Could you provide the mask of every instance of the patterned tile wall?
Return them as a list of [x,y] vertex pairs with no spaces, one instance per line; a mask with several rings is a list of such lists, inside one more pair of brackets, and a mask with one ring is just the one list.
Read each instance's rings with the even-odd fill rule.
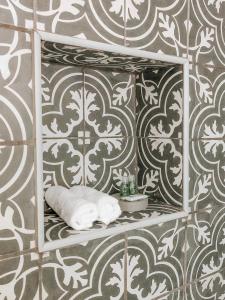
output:
[[[0,271],[0,298],[13,299],[55,299],[55,297],[79,299],[109,299],[113,296],[117,299],[146,299],[151,294],[161,299],[225,299],[224,275],[225,266],[224,259],[225,228],[224,219],[224,91],[225,51],[224,25],[225,2],[221,0],[171,0],[167,1],[99,0],[44,1],[34,0],[0,0],[0,133]],[[108,238],[44,254],[42,259],[35,249],[35,195],[33,157],[34,138],[32,129],[33,119],[31,44],[32,38],[27,29],[37,27],[42,30],[110,43],[188,57],[190,64],[190,202],[192,211],[187,223],[171,222],[129,233],[128,237],[120,237]],[[90,145],[94,146],[99,139],[93,131],[84,136],[69,137],[70,128],[64,126],[57,127],[61,112],[68,108],[59,106],[58,113],[46,119],[46,151],[45,155],[56,156],[59,163],[63,151],[69,151],[68,156],[74,155],[72,151],[89,153]],[[68,93],[68,105],[77,112],[71,122],[78,122],[83,103],[77,101],[79,94]],[[75,173],[84,173],[85,165],[78,160],[77,155],[72,170],[70,165],[65,166],[72,182]],[[45,177],[46,184],[59,183],[65,180],[59,172],[55,179],[49,163]],[[51,104],[48,98],[52,80],[45,80],[45,112],[51,111]],[[66,144],[59,147],[53,137],[59,128],[64,130]],[[154,105],[155,82],[150,85],[148,77],[145,81],[149,92],[149,100]],[[99,159],[97,154],[88,154],[88,159],[92,160],[94,165],[98,165]],[[151,181],[150,192],[154,194],[154,189],[160,189],[156,181]],[[179,125],[169,140],[178,139]],[[115,160],[115,176],[120,176],[120,168]],[[104,183],[105,188],[109,190],[114,188],[112,183]],[[127,157],[127,169],[132,168],[133,162]],[[87,74],[87,84],[91,87],[91,74]],[[173,118],[177,122],[178,110],[173,110]],[[101,99],[100,93],[92,90],[96,98]],[[92,283],[98,281],[93,278],[100,278],[98,286]],[[168,134],[168,127],[164,125],[163,130]],[[107,150],[107,145],[103,143],[101,147]],[[90,112],[89,121],[94,121]],[[67,78],[68,82],[73,83],[73,79]],[[70,109],[66,111],[70,119]],[[108,128],[98,128],[102,132]],[[156,118],[155,125],[161,120]],[[155,157],[148,163],[153,164]],[[129,282],[125,279],[129,273]],[[60,90],[56,91],[60,98]],[[148,253],[152,259],[148,261]],[[71,181],[63,184],[70,185]],[[68,74],[65,68],[64,75]],[[177,278],[178,271],[181,277]]]
[[42,101],[44,150],[44,178],[46,189],[49,185],[58,184],[69,187],[76,184],[83,184],[94,187],[103,191],[112,193],[117,191],[123,174],[136,173],[137,165],[136,155],[135,122],[135,76],[128,73],[117,73],[110,71],[99,71],[86,68],[84,70],[78,67],[70,67],[57,64],[42,63],[43,75],[42,79],[44,92]]

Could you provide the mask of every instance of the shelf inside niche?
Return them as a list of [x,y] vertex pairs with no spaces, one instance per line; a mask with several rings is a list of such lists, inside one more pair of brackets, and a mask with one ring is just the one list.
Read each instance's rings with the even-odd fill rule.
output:
[[144,210],[133,212],[122,212],[121,216],[114,222],[113,222],[108,225],[106,225],[100,222],[94,222],[93,226],[89,229],[83,230],[78,231],[70,227],[49,207],[45,210],[45,242],[61,240],[78,235],[83,235],[89,233],[93,233],[97,231],[102,230],[112,229],[117,227],[121,228],[121,226],[126,225],[133,224],[137,223],[141,221],[150,220],[154,221],[155,219],[159,217],[163,218],[169,214],[181,212],[182,210],[180,207],[172,205],[166,204],[161,201],[157,201],[149,199],[149,203],[148,207]]
[[[39,32],[35,32],[35,92],[36,114],[36,143],[37,187],[38,209],[38,246],[40,252],[46,251],[79,243],[94,239],[124,232],[129,230],[146,227],[168,221],[185,217],[188,213],[188,103],[189,99],[188,92],[188,61],[183,58],[129,48],[121,46],[111,45],[54,34]],[[159,70],[169,70],[174,68],[178,68],[182,79],[183,87],[182,122],[181,126],[182,136],[178,138],[174,138],[174,145],[181,149],[182,179],[182,194],[177,201],[172,201],[167,194],[163,192],[164,185],[169,185],[170,181],[161,183],[161,201],[156,189],[156,198],[150,198],[148,208],[143,211],[132,213],[122,213],[119,219],[107,226],[96,221],[91,229],[79,231],[74,230],[65,224],[65,222],[50,209],[44,210],[44,192],[47,186],[43,174],[43,166],[46,162],[43,153],[43,148],[46,147],[46,141],[53,145],[53,140],[60,144],[63,140],[64,136],[43,136],[42,128],[43,124],[42,115],[42,97],[46,90],[42,88],[41,80],[42,70],[41,65],[57,65],[68,66],[68,68],[81,68],[81,74],[85,74],[86,69],[91,70],[88,75],[93,77],[96,70],[103,72],[128,73],[137,78],[141,74],[146,74],[146,80],[151,80],[149,70],[156,72]],[[148,148],[152,142],[151,137],[139,135],[133,138],[137,140],[139,156],[143,156],[141,160],[145,165],[145,157],[149,149],[142,153],[141,149]],[[70,136],[68,139],[73,144],[79,145],[79,137]],[[171,152],[172,146],[165,143],[165,152]],[[175,199],[179,193],[175,192],[172,186],[171,193]],[[69,187],[73,185],[63,182],[59,182],[63,185]],[[146,176],[146,170],[143,169],[143,173],[139,176]],[[138,179],[139,187],[144,183]],[[149,124],[142,122],[143,128]],[[101,185],[98,184],[96,188],[101,190]],[[54,160],[49,162],[54,166]],[[86,133],[84,130],[84,140]],[[181,141],[182,146],[178,145]],[[138,85],[142,83],[137,81]],[[142,167],[141,164],[136,167]],[[156,137],[155,143],[158,142]],[[125,137],[128,139],[132,137]]]

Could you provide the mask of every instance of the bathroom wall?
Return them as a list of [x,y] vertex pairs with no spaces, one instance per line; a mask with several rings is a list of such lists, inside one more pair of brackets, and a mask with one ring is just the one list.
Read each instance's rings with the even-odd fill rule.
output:
[[[28,0],[18,1],[0,0],[0,108],[0,277],[0,299],[114,299],[200,299],[224,299],[225,291],[225,264],[224,260],[225,228],[225,184],[224,153],[225,149],[224,132],[224,97],[225,59],[224,29],[225,1],[207,0],[129,1],[71,0],[51,1]],[[191,210],[187,220],[173,221],[155,226],[62,249],[49,252],[42,255],[38,254],[36,240],[36,207],[34,167],[35,140],[34,127],[32,45],[32,29],[37,29],[89,39],[139,48],[155,52],[162,52],[188,58],[190,62],[190,201]],[[177,135],[173,140],[180,140]]]

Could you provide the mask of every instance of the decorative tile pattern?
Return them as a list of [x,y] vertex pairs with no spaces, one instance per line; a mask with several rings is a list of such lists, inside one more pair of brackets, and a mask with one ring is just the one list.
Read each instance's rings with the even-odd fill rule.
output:
[[207,139],[203,140],[193,141],[190,144],[190,168],[189,172],[190,176],[189,188],[190,198],[190,205],[192,210],[195,211],[199,209],[203,209],[217,205],[225,205],[224,193],[225,195],[225,174],[224,165],[225,163],[224,158],[225,140]]
[[173,221],[161,224],[156,226],[128,232],[128,246],[127,269],[127,285],[128,299],[154,299],[161,296],[164,299],[171,299],[162,296],[183,284],[184,264],[184,242],[185,220],[181,220],[179,221]]
[[[183,56],[186,55],[187,47],[188,15],[187,2],[189,1],[181,0],[175,1],[171,0],[165,1],[130,1],[126,0],[126,41],[129,46],[140,48],[155,52],[162,52],[179,56]],[[116,2],[122,6],[122,1],[113,1]]]
[[211,274],[208,276],[194,283],[187,287],[186,296],[185,300],[194,300],[198,299],[199,300],[210,299],[214,299],[223,300],[225,296],[225,269],[222,270],[216,273]]
[[211,209],[201,213],[193,213],[189,218],[187,237],[187,282],[189,283],[197,279],[203,278],[207,276],[211,276],[211,274],[217,272],[225,266],[224,240],[225,234],[225,218],[224,220],[225,208],[223,207],[216,206]]
[[34,236],[35,232],[34,228],[35,216],[34,178],[33,177],[34,168],[33,161],[34,160],[33,153],[33,146],[13,146],[15,147],[0,146],[0,227],[0,255],[8,254],[14,252],[19,252],[25,249],[33,248],[35,247]]
[[99,68],[109,69],[132,72],[140,72],[153,67],[166,66],[175,65],[172,63],[164,62],[159,60],[155,60],[146,58],[142,58],[134,56],[130,56],[113,52],[98,50],[89,49],[81,47],[62,44],[45,41],[42,41],[42,46],[41,50],[42,56],[43,61],[49,63],[57,63],[71,65],[93,67],[94,69]]
[[68,248],[61,249],[44,255],[44,259],[42,267],[42,281],[45,297],[49,299],[75,299],[79,300],[94,299],[92,300],[108,299],[112,298],[120,300],[124,299],[124,252],[125,240],[123,235],[95,240]]
[[156,218],[156,217],[179,211],[176,207],[162,203],[154,201],[151,198],[149,201],[149,205],[146,210],[137,212],[123,212],[119,218],[114,222],[109,224],[108,226],[100,222],[95,222],[92,228],[84,230],[78,231],[73,229],[66,224],[52,209],[48,208],[45,212],[45,241],[52,241],[65,238],[74,235],[87,232],[93,232],[100,229],[103,229],[119,226],[123,224],[132,223],[150,218]]
[[117,137],[113,138],[107,138],[91,139],[90,144],[85,146],[85,185],[90,186],[102,191],[110,193],[114,193],[118,191],[121,181],[123,175],[136,174],[136,168],[137,164],[136,157],[136,147],[134,138],[128,138]]
[[37,2],[38,27],[42,30],[55,33],[63,34],[80,38],[116,44],[124,44],[124,17],[123,13],[118,5],[115,1],[91,0],[83,1],[85,0],[72,0],[68,2],[67,0],[62,0],[59,2],[50,2],[50,3],[39,0]]
[[182,165],[182,140],[176,139],[142,138],[138,140],[138,185],[142,192],[148,194],[154,199],[163,199],[167,203],[180,206],[182,205],[182,186],[183,182]]
[[137,76],[136,84],[137,90],[137,137],[145,137],[174,138],[182,138],[183,106],[183,81],[182,66],[174,66],[169,68],[162,67],[149,70]]
[[38,270],[39,270],[38,265],[38,260],[39,256],[35,253],[30,253],[32,254],[20,255],[20,256],[3,260],[0,260],[0,298],[3,299],[30,299],[39,300],[39,293]]
[[42,63],[42,87],[43,91],[42,96],[42,105],[43,127],[42,132],[44,138],[59,138],[78,137],[78,132],[84,130],[84,111],[83,86],[84,76],[81,68],[74,66],[65,66],[49,63]]
[[43,159],[44,181],[44,187],[47,188],[50,186],[59,185],[70,187],[76,184],[80,184],[84,183],[84,155],[83,153],[84,149],[82,143],[83,139],[67,139],[62,138],[60,139],[43,139]]
[[84,101],[85,105],[84,113],[85,117],[85,130],[89,131],[91,137],[102,138],[104,137],[111,138],[134,136],[136,128],[135,123],[135,79],[134,75],[127,73],[119,73],[98,71],[89,69],[85,69],[84,81],[85,97]]
[[225,38],[223,29],[225,20],[224,19],[225,8],[223,0],[203,0],[200,2],[197,0],[191,0],[190,3],[189,39],[189,58],[192,63],[199,63],[204,65],[207,64],[211,66],[225,66]]
[[193,139],[201,138],[204,139],[220,139],[224,138],[225,132],[225,124],[224,120],[225,116],[224,114],[225,110],[224,99],[225,77],[225,69],[214,68],[210,66],[190,65],[191,70],[190,71],[190,137]]
[[23,0],[17,1],[5,0],[1,0],[0,3],[0,23],[4,23],[12,25],[19,26],[27,28],[32,28],[34,27],[33,16],[33,0]]
[[7,140],[24,140],[32,138],[33,134],[32,96],[32,92],[31,73],[32,75],[31,65],[32,61],[31,56],[30,42],[26,40],[27,36],[25,33],[15,31],[0,27],[0,34],[1,38],[0,47],[0,88],[1,92],[0,99],[0,104],[1,108],[0,115],[0,142]]

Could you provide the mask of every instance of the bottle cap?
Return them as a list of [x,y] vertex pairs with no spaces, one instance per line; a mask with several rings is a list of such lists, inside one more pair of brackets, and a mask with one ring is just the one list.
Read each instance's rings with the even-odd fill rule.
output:
[[123,176],[122,179],[122,183],[123,183],[127,184],[128,182],[128,177],[127,176]]
[[135,175],[131,175],[133,174],[129,175],[129,181],[135,181]]

